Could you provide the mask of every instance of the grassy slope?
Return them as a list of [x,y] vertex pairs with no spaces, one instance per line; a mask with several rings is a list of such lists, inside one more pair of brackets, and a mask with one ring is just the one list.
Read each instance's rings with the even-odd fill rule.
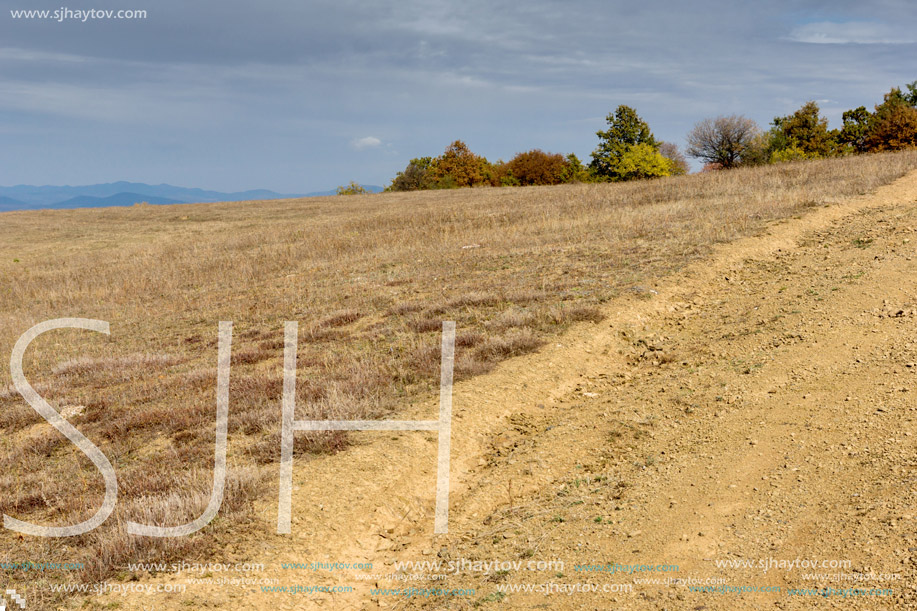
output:
[[[57,408],[83,407],[71,420],[107,453],[119,474],[120,498],[116,514],[96,532],[74,540],[19,540],[8,531],[0,531],[0,559],[87,563],[82,574],[51,575],[45,579],[101,579],[126,562],[204,553],[211,529],[185,540],[155,540],[130,538],[122,530],[126,519],[173,524],[196,518],[209,498],[212,475],[217,321],[233,320],[235,331],[230,406],[230,484],[216,529],[228,529],[247,519],[250,500],[260,494],[276,495],[283,320],[300,320],[299,417],[380,417],[431,388],[438,378],[438,332],[442,319],[458,321],[457,378],[484,372],[499,360],[531,350],[573,321],[598,316],[594,306],[625,290],[647,291],[666,274],[707,252],[712,244],[756,232],[770,221],[873,189],[917,167],[917,152],[801,163],[628,184],[470,190],[246,203],[0,214],[0,390],[9,383],[8,356],[18,336],[36,322],[69,316],[109,320],[112,337],[76,331],[50,333],[32,344],[25,369],[33,385]],[[77,522],[94,512],[101,498],[102,482],[94,467],[48,426],[13,391],[0,391],[0,510],[21,519],[56,525]],[[298,453],[335,451],[347,443],[341,434],[297,438]]]

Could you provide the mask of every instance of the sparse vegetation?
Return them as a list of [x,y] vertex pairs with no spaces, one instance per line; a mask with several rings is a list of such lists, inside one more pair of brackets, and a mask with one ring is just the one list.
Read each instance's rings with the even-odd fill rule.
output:
[[[252,519],[252,500],[276,493],[284,320],[300,320],[298,418],[379,418],[433,390],[438,381],[440,321],[457,320],[456,377],[461,380],[487,371],[504,358],[530,351],[577,320],[600,320],[599,304],[638,284],[648,286],[705,253],[715,243],[756,232],[770,221],[871,190],[917,167],[916,151],[679,177],[654,182],[388,194],[367,198],[319,198],[248,205],[235,203],[57,211],[52,213],[6,212],[0,224],[0,413],[0,510],[33,522],[61,525],[79,521],[94,511],[102,496],[102,481],[94,467],[9,389],[8,357],[18,336],[37,322],[71,315],[110,321],[111,337],[69,330],[43,336],[30,348],[25,365],[30,382],[59,411],[72,407],[70,420],[108,455],[119,475],[120,495],[117,512],[98,531],[72,540],[25,539],[14,543],[22,558],[86,563],[82,579],[99,580],[124,564],[203,554],[234,526]],[[219,520],[193,538],[160,540],[127,536],[122,525],[129,519],[166,525],[182,523],[202,512],[212,484],[217,322],[235,321],[230,402],[229,481]],[[348,443],[344,433],[296,435],[296,455],[337,451]],[[0,541],[10,550],[16,533],[2,531]]]
[[[463,141],[457,139],[438,157],[415,157],[393,180],[387,191],[406,191],[483,186],[506,187],[588,182],[616,182],[681,175],[689,172],[688,162],[675,144],[658,141],[645,121],[629,106],[621,105],[606,117],[608,129],[596,131],[599,141],[588,167],[584,167],[574,153],[565,156],[536,149],[516,154],[509,162],[490,163],[484,156],[473,153]],[[703,162],[702,172],[872,152],[903,150],[917,147],[917,85],[916,81],[906,85],[906,92],[894,87],[872,114],[863,106],[844,112],[842,128],[831,130],[816,101],[808,101],[790,115],[775,117],[769,130],[763,132],[753,120],[741,115],[720,116],[699,121],[687,135],[687,154]]]
[[370,193],[363,186],[354,181],[350,181],[349,185],[343,186],[337,186],[337,195],[360,195]]
[[728,169],[742,165],[756,165],[823,158],[863,153],[917,148],[917,81],[906,86],[907,94],[894,87],[871,114],[864,106],[843,112],[841,128],[831,130],[816,101],[808,101],[790,115],[775,117],[768,131],[762,133],[752,120],[740,116],[720,117],[699,122],[688,135],[688,154],[705,162],[704,170]]

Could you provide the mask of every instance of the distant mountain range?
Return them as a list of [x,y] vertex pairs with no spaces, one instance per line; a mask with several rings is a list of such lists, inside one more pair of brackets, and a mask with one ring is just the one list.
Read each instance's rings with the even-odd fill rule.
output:
[[[39,186],[21,185],[9,187],[0,187],[0,211],[43,209],[47,208],[56,209],[93,207],[130,206],[140,202],[159,205],[183,203],[199,203],[225,201],[251,201],[334,195],[335,190],[298,194],[284,194],[262,189],[230,193],[192,188],[178,187],[166,184],[154,185],[121,181],[117,182],[82,186]],[[381,187],[370,185],[363,186],[372,193],[382,191]]]
[[187,203],[180,200],[134,193],[120,193],[107,197],[99,197],[82,195],[54,204],[52,208],[73,208],[94,207],[127,206],[142,202],[160,205],[182,203]]

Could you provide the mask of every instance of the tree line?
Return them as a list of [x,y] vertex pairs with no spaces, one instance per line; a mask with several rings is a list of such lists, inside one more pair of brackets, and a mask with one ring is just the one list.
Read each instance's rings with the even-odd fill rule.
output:
[[[599,142],[586,166],[574,154],[549,153],[539,149],[519,153],[508,161],[489,162],[485,157],[473,153],[461,139],[451,143],[439,157],[415,157],[393,180],[387,191],[406,191],[484,186],[552,185],[575,182],[614,182],[685,174],[690,170],[686,158],[675,144],[657,140],[646,123],[632,107],[622,105],[606,117],[607,129],[596,132]],[[807,159],[811,159],[917,147],[917,85],[916,81],[901,88],[893,88],[871,112],[863,106],[843,112],[841,128],[830,129],[816,102],[810,100],[790,115],[775,118],[765,131],[752,120],[742,115],[719,116],[699,121],[687,135],[687,155],[702,161],[707,171]]]

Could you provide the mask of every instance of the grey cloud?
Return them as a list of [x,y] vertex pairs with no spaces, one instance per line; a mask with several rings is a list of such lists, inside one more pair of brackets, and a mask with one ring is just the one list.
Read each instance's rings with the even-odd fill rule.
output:
[[896,27],[889,24],[867,21],[849,21],[847,22],[822,22],[810,23],[797,27],[790,33],[789,38],[799,42],[818,44],[909,44],[917,42],[917,36],[912,29]]
[[[379,2],[285,0],[198,2],[132,0],[131,7],[149,10],[147,21],[75,24],[14,21],[0,13],[0,128],[9,146],[0,147],[0,183],[77,181],[100,182],[117,178],[174,182],[230,190],[261,186],[287,192],[317,190],[352,179],[381,184],[412,156],[439,153],[450,140],[460,137],[489,157],[505,157],[534,146],[588,156],[605,114],[621,103],[633,104],[663,139],[680,142],[694,121],[710,115],[741,112],[764,123],[810,99],[834,99],[830,111],[877,102],[889,87],[917,78],[907,57],[895,45],[810,44],[819,31],[841,39],[842,30],[828,32],[823,24],[877,23],[895,33],[917,31],[917,19],[907,1],[881,0],[867,7],[853,1],[742,3],[659,1],[632,2],[531,0],[527,2],[418,0]],[[360,176],[354,176],[353,143],[370,135],[386,144],[360,150]],[[23,8],[60,8],[59,0],[22,0]],[[846,35],[866,40],[877,35],[847,25]],[[43,157],[32,157],[29,133],[42,144]],[[91,0],[93,8],[125,7],[110,0]],[[130,150],[118,149],[119,133],[132,139]],[[401,151],[406,159],[393,159],[391,150]]]

